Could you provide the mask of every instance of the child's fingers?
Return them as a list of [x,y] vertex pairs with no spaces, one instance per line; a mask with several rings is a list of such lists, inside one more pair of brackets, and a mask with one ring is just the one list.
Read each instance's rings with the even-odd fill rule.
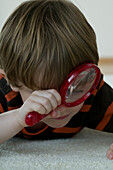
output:
[[111,144],[106,154],[107,158],[111,160],[113,159],[113,144]]
[[[55,101],[56,99],[58,105],[62,104],[61,103],[61,97],[59,93],[54,89],[51,89],[47,90],[42,90],[33,92],[32,94],[37,94],[35,95],[46,97],[52,99],[54,97],[55,97]],[[51,95],[52,93],[52,97]]]
[[[57,91],[55,90],[49,90],[45,91],[36,91],[32,94],[35,95],[32,97],[34,98],[34,96],[38,98],[35,99],[35,100],[40,103],[44,106],[48,108],[45,109],[47,109],[47,113],[48,112],[55,109],[61,102],[61,98]],[[50,107],[51,104],[51,109]],[[49,106],[46,106],[47,105]]]
[[107,158],[111,160],[113,159],[113,152],[110,150],[108,150],[106,154]]
[[[45,97],[41,96],[40,96],[34,95],[36,96],[32,96],[34,97],[30,99],[32,100],[30,100],[33,105],[31,105],[31,109],[33,109],[33,111],[39,112],[41,114],[47,114],[51,111],[53,107],[49,99]],[[40,109],[43,109],[43,112],[42,110]],[[45,113],[44,111],[45,110]]]
[[113,152],[113,143],[111,144],[109,149]]
[[54,110],[58,105],[58,100],[54,94],[52,92],[51,94],[51,90],[50,93],[49,91],[47,97],[50,102],[52,106],[52,110]]
[[54,95],[57,101],[58,105],[62,104],[61,103],[61,97],[59,93],[54,89],[49,89],[48,91]]
[[55,97],[57,101],[58,105],[62,104],[61,103],[61,97],[59,93],[58,94],[57,90],[53,89],[49,89],[48,92],[52,93]]
[[43,105],[36,103],[35,102],[32,106],[31,111],[35,111],[41,114],[46,114],[47,111]]
[[24,119],[25,121],[25,116],[30,112],[34,111],[39,113],[40,114],[47,114],[49,113],[56,108],[57,108],[58,104],[62,103],[61,102],[61,98],[59,93],[55,90],[41,90],[39,91],[35,91],[31,94],[20,108],[19,111],[19,121],[21,124],[25,124]]

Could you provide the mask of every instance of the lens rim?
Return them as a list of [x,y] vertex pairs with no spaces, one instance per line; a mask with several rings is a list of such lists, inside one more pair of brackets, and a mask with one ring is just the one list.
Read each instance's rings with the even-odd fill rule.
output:
[[[86,100],[92,93],[96,88],[100,80],[101,74],[100,69],[95,64],[91,63],[86,63],[82,64],[74,69],[67,77],[64,81],[61,87],[59,92],[61,96],[62,102],[62,104],[67,105],[65,106],[73,107],[80,104]],[[88,69],[91,68],[95,69],[96,73],[96,77],[94,82],[90,89],[89,88],[88,92],[83,95],[83,97],[82,97],[76,101],[75,101],[71,103],[67,103],[65,100],[66,93],[69,86],[76,77],[82,72]]]

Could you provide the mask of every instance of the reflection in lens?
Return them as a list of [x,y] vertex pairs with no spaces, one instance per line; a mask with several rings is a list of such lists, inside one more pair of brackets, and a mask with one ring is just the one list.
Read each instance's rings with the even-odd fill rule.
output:
[[71,103],[76,101],[83,97],[91,88],[95,80],[96,76],[96,72],[94,68],[89,68],[91,69],[88,69],[80,73],[72,82],[69,86],[66,93],[65,100],[66,103]]

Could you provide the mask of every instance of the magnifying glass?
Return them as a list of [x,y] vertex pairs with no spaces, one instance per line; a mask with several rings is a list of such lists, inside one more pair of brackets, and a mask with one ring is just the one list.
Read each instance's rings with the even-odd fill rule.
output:
[[[69,107],[73,107],[80,104],[86,100],[92,93],[96,88],[99,82],[101,75],[100,69],[94,64],[92,63],[85,63],[75,68],[68,76],[64,81],[62,85],[61,86],[59,93],[61,96],[61,105],[64,105]],[[28,126],[32,126],[39,122],[42,119],[46,116],[48,115],[46,114],[42,115],[37,112],[33,111],[33,112],[28,113],[25,119],[25,121]]]

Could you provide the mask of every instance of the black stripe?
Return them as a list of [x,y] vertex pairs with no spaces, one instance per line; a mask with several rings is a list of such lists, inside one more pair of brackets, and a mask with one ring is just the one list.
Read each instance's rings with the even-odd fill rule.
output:
[[113,114],[110,120],[106,126],[103,130],[103,131],[112,133],[113,131]]
[[2,92],[1,91],[0,89],[0,102],[3,108],[4,112],[8,111],[8,108],[7,101]]
[[87,121],[86,119],[85,125],[86,127],[95,129],[99,123],[100,123],[104,116],[110,104],[112,103],[113,99],[113,89],[109,87],[105,82],[104,84],[100,90],[95,97],[95,99],[91,108],[88,114]]
[[19,93],[18,92],[17,96],[16,96],[11,100],[8,102],[8,106],[12,107],[21,106],[23,104],[22,99]]
[[8,94],[11,90],[10,86],[8,85],[6,80],[3,76],[0,81],[0,88],[2,92],[4,95]]

